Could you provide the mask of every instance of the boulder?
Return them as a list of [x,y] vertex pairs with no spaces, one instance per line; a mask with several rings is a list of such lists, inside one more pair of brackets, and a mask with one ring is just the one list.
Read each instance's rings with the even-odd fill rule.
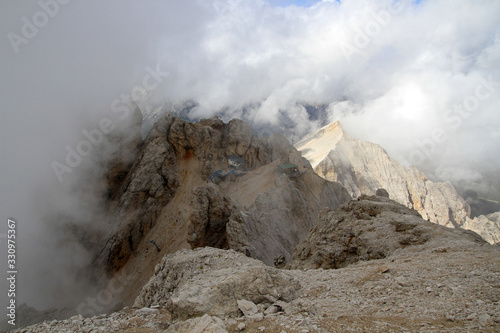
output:
[[390,196],[388,192],[386,192],[388,191],[382,188],[378,188],[375,194],[375,195],[384,197],[389,198]]
[[206,314],[200,317],[190,319],[173,325],[168,328],[164,333],[227,333],[227,331],[223,322],[223,321],[216,317],[212,317]]
[[245,300],[238,300],[237,302],[239,310],[246,316],[251,316],[257,314],[258,310],[257,306],[253,302]]
[[288,302],[298,297],[301,287],[299,283],[284,271],[264,265],[263,263],[232,250],[224,250],[206,247],[197,249],[193,251],[183,250],[173,254],[165,256],[161,262],[156,268],[155,274],[143,288],[135,301],[134,307],[148,307],[152,305],[157,305],[170,308],[173,314],[178,318],[185,319],[206,314],[213,316],[238,316],[243,305],[247,315],[256,312],[255,308],[249,304],[273,303],[279,300]]

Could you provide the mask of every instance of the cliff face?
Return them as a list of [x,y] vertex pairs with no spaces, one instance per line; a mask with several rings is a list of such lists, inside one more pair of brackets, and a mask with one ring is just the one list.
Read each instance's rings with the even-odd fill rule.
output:
[[474,231],[479,234],[487,241],[492,244],[500,243],[500,212],[490,214],[486,215],[481,215],[473,219],[468,219],[466,223],[461,227]]
[[405,168],[395,160],[390,157],[383,148],[375,144],[354,139],[345,133],[337,121],[302,139],[296,146],[311,163],[315,171],[325,179],[342,183],[353,197],[357,197],[362,194],[373,195],[378,188],[384,188],[390,193],[390,198],[410,208],[417,210],[424,219],[449,227],[465,227],[478,231],[478,227],[471,227],[475,223],[470,221],[470,208],[467,202],[461,197],[449,182],[434,182],[428,179],[423,172],[414,167]]
[[[276,172],[279,160],[262,167],[249,172],[240,178],[235,180],[234,184],[221,184],[221,188],[234,200],[243,215],[244,224],[233,224],[232,233],[236,235],[244,235],[245,241],[241,241],[242,236],[238,236],[241,247],[236,249],[250,256],[261,260],[270,266],[277,260],[289,261],[297,244],[308,232],[315,222],[318,214],[325,207],[337,207],[351,198],[347,191],[338,183],[325,181],[308,168],[307,164],[303,168],[301,176],[294,178]],[[297,154],[296,159],[301,155]]]
[[[97,260],[110,271],[115,271],[121,268],[133,254],[137,252],[145,236],[157,225],[167,224],[173,227],[174,234],[187,232],[186,223],[182,223],[190,216],[185,206],[193,188],[204,183],[212,172],[227,167],[227,156],[234,154],[243,154],[250,168],[270,163],[274,157],[272,149],[266,142],[253,139],[250,129],[240,121],[235,120],[227,124],[217,119],[205,120],[195,125],[171,116],[164,116],[151,131],[137,154],[135,162],[126,172],[126,176],[111,183],[108,188],[113,189],[108,211],[113,218],[112,227]],[[175,250],[186,245],[186,237],[181,237],[182,241],[167,242],[169,247]],[[159,245],[163,245],[162,239],[154,241]]]
[[[137,151],[135,161],[126,172],[120,169],[120,177],[107,176],[109,192],[108,214],[110,222],[108,235],[101,242],[95,265],[98,270],[104,270],[110,275],[119,271],[131,276],[132,283],[126,288],[129,293],[121,298],[131,301],[145,281],[143,271],[151,274],[160,255],[171,253],[181,249],[209,246],[225,249],[234,249],[272,265],[276,259],[283,261],[290,260],[296,244],[305,236],[315,220],[320,210],[327,207],[333,209],[352,198],[340,183],[326,181],[315,174],[310,165],[284,137],[277,135],[267,138],[256,138],[246,124],[238,120],[225,123],[216,118],[202,120],[197,123],[191,123],[167,114],[157,122]],[[277,166],[284,162],[295,163],[300,171],[295,178],[277,172]],[[245,162],[244,169],[231,172],[232,168],[228,166],[228,156],[239,155]],[[219,170],[227,176],[212,180],[208,177]]]

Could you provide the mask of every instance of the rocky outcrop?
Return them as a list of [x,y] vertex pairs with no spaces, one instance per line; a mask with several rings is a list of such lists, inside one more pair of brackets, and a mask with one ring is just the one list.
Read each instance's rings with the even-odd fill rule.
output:
[[491,214],[479,216],[473,219],[468,219],[466,223],[462,227],[473,231],[477,233],[487,241],[492,244],[496,244],[500,243],[500,212],[496,212]]
[[398,250],[403,250],[410,246],[421,245],[432,241],[436,247],[443,243],[447,244],[455,240],[461,240],[479,243],[484,243],[483,239],[476,234],[469,231],[453,230],[431,223],[422,219],[417,211],[410,209],[383,196],[368,196],[362,195],[358,199],[345,204],[336,211],[325,211],[320,214],[319,221],[311,230],[308,236],[295,249],[293,267],[324,268],[337,268],[344,267],[355,262],[386,258]]
[[166,256],[155,268],[155,274],[144,287],[134,303],[138,307],[146,307],[157,306],[170,308],[175,317],[185,319],[206,314],[213,316],[238,316],[240,306],[237,300],[244,300],[258,304],[272,304],[280,300],[290,302],[298,296],[300,284],[283,271],[265,265],[261,262],[231,250],[227,251],[211,248],[201,248],[194,251],[180,251],[175,254]]
[[218,169],[227,168],[227,157],[234,154],[244,156],[247,168],[255,168],[268,163],[282,154],[287,155],[287,150],[277,145],[273,145],[273,141],[259,140],[254,138],[249,127],[241,121],[235,119],[227,124],[216,118],[201,120],[197,125],[166,114],[156,124],[143,143],[140,151],[136,152],[134,164],[129,168],[124,176],[124,169],[110,172],[109,183],[111,202],[108,210],[111,217],[111,230],[102,245],[102,249],[97,258],[97,266],[105,266],[109,272],[118,271],[137,250],[144,236],[159,222],[164,208],[176,195],[180,187],[183,193],[204,182],[210,174]]
[[[108,219],[107,234],[98,247],[99,251],[95,259],[96,279],[103,290],[110,282],[103,281],[103,270],[110,276],[117,272],[130,277],[123,290],[112,298],[131,304],[159,261],[160,256],[183,249],[208,246],[226,249],[233,249],[272,265],[277,257],[282,258],[282,264],[291,260],[293,251],[298,242],[306,235],[322,208],[336,208],[352,198],[341,184],[327,181],[316,175],[310,165],[292,145],[280,134],[265,138],[256,137],[245,123],[236,119],[226,123],[216,118],[206,119],[191,123],[167,114],[157,122],[146,138],[139,146],[134,162],[123,177],[115,177],[116,182],[109,184],[110,192],[107,208]],[[300,176],[294,178],[277,172],[277,166],[283,162],[295,163],[300,171]],[[227,158],[233,155],[240,156],[245,162],[244,169],[231,172]],[[222,178],[209,178],[212,174],[219,170],[228,175]]]
[[144,143],[141,151],[137,152],[136,162],[127,170],[127,176],[121,181],[109,185],[110,189],[114,189],[108,211],[112,217],[112,228],[104,242],[101,252],[97,255],[97,264],[101,267],[105,267],[108,272],[116,271],[122,267],[136,250],[143,237],[154,225],[162,209],[170,200],[180,185],[180,180],[177,171],[177,159],[176,152],[169,142],[165,131],[157,129]]
[[[313,172],[309,163],[279,135],[264,140],[253,137],[238,120],[226,124],[215,118],[192,124],[168,115],[158,123],[141,145],[136,159],[124,177],[117,177],[108,206],[109,215],[116,215],[95,262],[111,271],[119,270],[106,289],[87,301],[102,311],[111,299],[122,300],[125,305],[136,305],[107,315],[102,314],[87,318],[78,315],[65,320],[45,322],[16,332],[111,331],[170,332],[299,331],[321,332],[350,331],[388,332],[395,331],[498,331],[500,327],[500,247],[487,244],[474,232],[446,228],[422,219],[416,211],[386,198],[391,192],[376,188],[378,196],[360,196],[359,200],[346,202],[351,196],[340,184],[326,181]],[[249,168],[241,176],[231,176],[215,185],[206,180],[212,171],[227,168],[227,156],[242,152]],[[277,166],[283,162],[296,163],[301,175],[294,178],[277,172]],[[284,269],[268,266],[274,262],[284,266],[298,242],[294,261]],[[343,203],[342,209],[332,211]]]
[[198,317],[181,322],[173,325],[168,328],[164,333],[189,333],[193,332],[198,333],[227,333],[224,322],[217,317],[210,316],[205,314],[201,317]]
[[354,139],[345,133],[339,122],[334,122],[301,140],[296,146],[310,162],[316,172],[325,179],[342,183],[353,197],[357,197],[362,194],[373,195],[379,187],[388,190],[390,198],[408,207],[417,210],[424,219],[445,226],[453,228],[463,227],[476,231],[490,240],[495,237],[488,234],[492,228],[481,229],[484,223],[477,221],[470,221],[470,206],[457,192],[450,182],[435,182],[428,179],[424,173],[412,166],[406,168],[389,156],[385,150],[375,144]]
[[193,198],[191,203],[192,211],[189,219],[188,236],[187,240],[192,248],[203,247],[209,246],[224,249],[235,249],[243,252],[244,243],[246,238],[241,232],[244,219],[240,211],[229,197],[223,194],[215,184],[210,183],[208,184],[199,186],[193,189]]
[[[132,159],[120,165],[120,158],[114,159],[118,166],[110,172],[106,182],[108,189],[109,234],[101,244],[96,264],[109,272],[120,271],[97,296],[87,298],[85,307],[103,313],[115,299],[134,307],[86,318],[80,315],[64,320],[45,322],[17,332],[112,331],[170,332],[299,331],[368,331],[379,332],[402,331],[498,331],[500,327],[500,247],[487,244],[474,232],[446,228],[424,220],[410,206],[417,208],[414,194],[409,193],[411,205],[397,203],[389,199],[393,194],[379,187],[378,182],[352,183],[360,188],[370,183],[377,196],[362,195],[356,200],[347,202],[352,196],[338,183],[326,181],[313,172],[310,164],[280,135],[257,139],[243,122],[234,120],[227,124],[213,117],[195,124],[167,115],[157,123],[144,142],[130,141]],[[406,187],[432,192],[433,185],[441,196],[428,194],[420,199],[423,208],[447,205],[451,223],[456,222],[458,208],[452,206],[453,192],[447,192],[449,188],[426,180],[410,186],[406,179]],[[247,168],[237,176],[233,174],[215,184],[207,179],[213,171],[227,168],[227,157],[234,154],[244,157]],[[277,173],[277,166],[284,162],[295,163],[300,172],[298,178]],[[498,216],[493,214],[481,223],[498,222]],[[353,180],[359,181],[359,174],[353,169],[351,175]],[[272,268],[272,263],[294,269]],[[288,263],[296,246],[294,262]]]

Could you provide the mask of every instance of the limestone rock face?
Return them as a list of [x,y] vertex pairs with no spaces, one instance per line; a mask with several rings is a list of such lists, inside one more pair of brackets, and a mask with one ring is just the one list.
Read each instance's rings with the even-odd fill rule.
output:
[[105,240],[100,253],[97,258],[99,266],[104,266],[109,271],[116,271],[122,267],[137,248],[144,235],[151,229],[165,204],[169,202],[180,184],[179,176],[176,169],[176,155],[164,132],[158,130],[145,141],[142,151],[137,153],[136,161],[128,171],[127,175],[122,182],[110,185],[118,189],[113,196],[109,209],[110,215],[113,215],[113,224],[108,236]]
[[205,314],[220,316],[228,315],[233,316],[238,316],[239,310],[238,300],[246,300],[255,304],[272,303],[281,300],[288,302],[296,298],[300,289],[300,284],[284,272],[265,265],[261,262],[231,250],[227,251],[213,248],[200,248],[193,251],[183,250],[171,255],[167,255],[156,267],[155,274],[143,288],[136,300],[134,305],[140,307],[157,305],[171,308],[176,317],[184,319]]
[[[256,137],[244,122],[236,119],[226,123],[217,118],[204,119],[196,123],[191,123],[168,114],[158,120],[138,149],[132,164],[108,185],[111,190],[107,204],[108,224],[105,229],[109,232],[100,243],[95,261],[96,276],[101,277],[103,269],[110,277],[117,271],[131,277],[124,290],[124,302],[132,302],[153,271],[161,255],[172,253],[181,249],[209,246],[225,249],[233,249],[259,259],[272,266],[278,256],[290,262],[295,247],[313,225],[320,210],[324,208],[334,209],[352,198],[340,183],[326,181],[314,173],[308,161],[280,134],[265,138]],[[277,172],[277,166],[283,162],[294,163],[300,171],[300,176],[295,178]],[[227,158],[233,155],[240,156],[245,162],[244,169],[231,172]],[[220,170],[224,172],[225,177],[215,180],[209,176]]]
[[209,246],[224,249],[232,248],[243,251],[244,236],[240,232],[244,223],[244,219],[240,211],[228,196],[223,194],[215,184],[210,183],[205,185],[201,185],[193,189],[193,198],[191,203],[192,211],[189,220],[188,238],[187,239],[192,248]]
[[228,333],[222,320],[216,317],[212,317],[206,314],[201,317],[194,318],[173,325],[168,328],[164,333]]
[[[285,175],[276,174],[276,162],[257,170],[265,182],[268,178],[268,185],[272,186],[269,190],[257,194],[253,202],[247,209],[243,209],[245,224],[233,224],[234,227],[242,226],[243,230],[234,233],[245,235],[246,240],[245,253],[272,266],[276,259],[282,256],[287,262],[291,260],[295,247],[300,240],[307,235],[310,228],[315,224],[318,214],[323,208],[330,207],[334,209],[352,198],[339,183],[325,182],[312,171],[306,171],[300,178],[290,178]],[[245,187],[241,193],[233,196],[237,202],[244,202]],[[243,184],[256,182],[254,177],[240,179]]]
[[302,139],[296,146],[309,161],[316,172],[325,179],[342,183],[353,197],[357,197],[363,194],[372,195],[380,188],[386,189],[391,199],[410,208],[417,210],[424,219],[445,226],[455,228],[462,227],[477,231],[488,239],[495,238],[487,235],[492,228],[480,229],[485,223],[468,221],[470,217],[470,206],[457,192],[450,182],[434,182],[428,179],[425,174],[413,166],[406,168],[390,157],[384,149],[375,144],[354,139],[346,134],[337,121]]
[[297,247],[294,254],[294,267],[323,268],[340,268],[358,261],[362,261],[386,258],[398,250],[403,250],[410,246],[416,246],[431,242],[436,246],[462,238],[472,242],[485,243],[483,239],[476,234],[469,231],[455,230],[442,227],[424,220],[420,216],[418,212],[385,197],[379,196],[367,196],[363,195],[358,199],[345,204],[336,211],[325,211],[320,215],[318,224],[313,227],[308,235]]
[[479,216],[473,219],[468,219],[466,223],[463,226],[463,228],[468,229],[474,231],[479,234],[487,241],[492,244],[496,244],[500,243],[500,212],[496,212],[491,214]]
[[239,153],[244,155],[249,167],[256,167],[269,163],[275,154],[272,149],[281,150],[282,147],[272,147],[264,140],[254,140],[251,131],[243,121],[234,120],[227,124],[216,118],[202,120],[197,124],[193,124],[167,114],[158,121],[136,153],[134,165],[128,165],[128,170],[121,169],[110,174],[119,174],[119,177],[110,177],[109,187],[112,191],[111,200],[108,211],[112,221],[111,230],[101,246],[101,251],[97,258],[97,266],[105,266],[108,271],[117,271],[125,264],[132,254],[136,253],[142,240],[161,218],[164,208],[176,195],[180,188],[183,195],[193,187],[203,183],[213,171],[227,167],[227,156]]

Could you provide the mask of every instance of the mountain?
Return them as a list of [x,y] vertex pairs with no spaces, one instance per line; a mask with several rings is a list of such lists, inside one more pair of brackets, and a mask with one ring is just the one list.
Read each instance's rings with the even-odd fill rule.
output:
[[[129,132],[111,137],[112,146],[105,148],[109,158],[101,163],[107,171],[93,173],[104,190],[105,216],[98,216],[106,234],[86,233],[70,240],[85,242],[95,249],[93,264],[88,268],[99,291],[82,299],[73,317],[34,325],[15,332],[105,331],[142,332],[179,332],[302,331],[317,332],[350,331],[394,332],[407,331],[498,331],[500,327],[500,265],[499,246],[489,244],[473,231],[445,227],[425,220],[418,211],[388,198],[393,194],[382,188],[377,188],[374,195],[360,195],[353,201],[350,193],[357,184],[357,171],[352,166],[349,191],[340,183],[326,180],[318,175],[301,153],[279,134],[268,137],[257,136],[243,121],[234,119],[226,123],[215,117],[192,123],[170,114],[161,115],[143,140],[141,135],[142,119],[137,112]],[[392,172],[387,165],[398,166],[379,146],[359,143],[371,151],[359,153],[347,144],[353,144],[337,123],[315,137],[320,144],[309,144],[308,152],[323,160],[332,156],[330,150],[325,154],[317,149],[330,144],[328,133],[336,133],[336,149],[366,158],[379,159],[375,164],[379,171]],[[60,312],[40,313],[30,310],[26,323],[45,318],[59,318]],[[426,179],[422,186],[445,195],[446,185],[438,186]],[[377,184],[366,170],[366,178],[360,190]],[[431,190],[422,200],[437,201]],[[499,219],[494,214],[478,224]],[[403,172],[395,181],[407,181]],[[340,180],[349,179],[344,171]]]
[[468,229],[474,231],[479,234],[487,241],[492,244],[500,243],[500,212],[490,214],[486,215],[481,215],[472,219],[468,219],[461,228]]
[[325,179],[342,183],[353,197],[357,197],[363,194],[372,195],[380,188],[386,189],[393,200],[410,208],[417,210],[424,219],[444,226],[458,228],[467,228],[477,232],[493,243],[500,239],[498,227],[493,220],[470,220],[471,209],[469,205],[457,192],[450,182],[435,182],[427,178],[425,174],[413,166],[406,168],[390,157],[384,149],[378,145],[355,139],[346,134],[339,122],[334,122],[307,136],[295,145],[310,162],[315,171]]
[[294,259],[285,270],[272,267],[237,251],[205,247],[192,250],[185,249],[159,258],[155,269],[136,297],[133,307],[126,307],[114,313],[84,318],[80,315],[65,320],[46,322],[16,332],[93,331],[216,333],[235,332],[397,332],[405,331],[418,332],[452,331],[457,332],[494,332],[500,329],[499,303],[500,299],[500,248],[489,244],[473,232],[448,228],[423,220],[417,212],[382,196],[363,196],[357,200],[349,201],[336,210],[328,209],[322,211],[316,224],[295,250]]
[[[226,124],[217,118],[203,119],[195,124],[166,113],[155,124],[143,142],[134,144],[136,148],[132,164],[111,163],[123,167],[112,167],[106,177],[108,191],[107,208],[108,234],[101,239],[94,262],[96,281],[104,274],[111,277],[118,272],[132,278],[122,294],[117,296],[116,302],[121,301],[128,305],[135,298],[162,255],[183,249],[209,246],[225,249],[233,249],[271,265],[276,261],[284,263],[291,260],[295,246],[305,236],[322,208],[336,208],[352,198],[341,184],[324,180],[313,171],[310,165],[283,136],[257,137],[244,122],[235,119]],[[297,172],[290,175],[278,172],[278,166],[283,163],[296,166]],[[236,169],[229,164],[234,156],[244,161],[244,168]],[[141,138],[138,133],[131,136]]]

